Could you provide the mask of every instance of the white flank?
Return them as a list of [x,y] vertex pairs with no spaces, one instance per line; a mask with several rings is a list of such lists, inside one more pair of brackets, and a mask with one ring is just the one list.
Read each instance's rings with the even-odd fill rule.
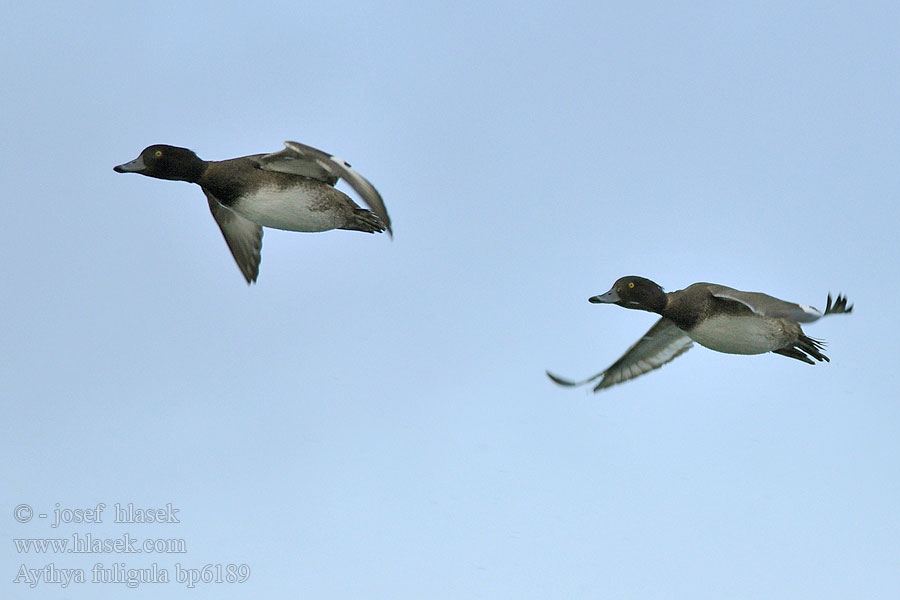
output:
[[317,201],[312,194],[305,194],[303,189],[263,188],[254,194],[243,198],[231,208],[236,212],[254,222],[266,227],[292,231],[315,232],[333,229],[338,225],[338,217],[333,210],[327,210],[325,202]]
[[696,342],[710,349],[725,353],[736,354],[762,354],[783,347],[787,341],[787,336],[782,325],[778,320],[755,317],[712,317],[700,323],[687,334]]

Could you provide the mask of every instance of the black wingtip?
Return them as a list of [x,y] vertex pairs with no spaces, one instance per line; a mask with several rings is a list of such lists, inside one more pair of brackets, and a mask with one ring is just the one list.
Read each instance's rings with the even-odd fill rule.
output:
[[238,267],[248,286],[256,283],[259,272],[259,263],[256,264],[255,268],[253,268],[253,265],[248,265],[244,266],[238,263]]
[[848,305],[848,299],[845,295],[839,294],[836,299],[832,302],[832,295],[829,293],[827,297],[827,303],[824,315],[835,314],[847,314],[852,313],[853,305]]
[[[579,387],[593,382],[605,375],[605,371],[597,374],[584,380],[578,381],[574,381],[560,377],[548,371],[545,371],[547,377],[557,384],[564,387]],[[605,378],[599,383],[597,388],[593,389],[596,391],[602,387],[607,387],[608,384],[604,385]]]
[[578,386],[576,382],[562,378],[548,371],[544,371],[550,380],[557,384],[561,386],[568,387],[573,387]]

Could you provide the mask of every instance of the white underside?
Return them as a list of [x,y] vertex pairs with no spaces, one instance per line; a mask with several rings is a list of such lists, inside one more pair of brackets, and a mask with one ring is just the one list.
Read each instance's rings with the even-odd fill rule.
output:
[[688,333],[689,337],[704,347],[724,353],[737,354],[761,354],[784,347],[787,342],[785,329],[778,320],[753,317],[714,317],[705,320]]
[[262,226],[291,231],[313,232],[330,230],[340,226],[340,212],[329,205],[328,198],[319,200],[311,198],[295,190],[286,190],[275,188],[261,190],[252,196],[245,197],[231,207],[238,214]]

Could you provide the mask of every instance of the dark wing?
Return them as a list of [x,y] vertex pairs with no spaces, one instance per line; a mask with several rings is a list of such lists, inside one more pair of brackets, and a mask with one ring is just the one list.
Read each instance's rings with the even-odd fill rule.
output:
[[577,386],[590,383],[602,377],[599,383],[594,387],[594,392],[631,379],[662,366],[688,350],[692,345],[691,339],[669,319],[660,318],[646,334],[627,350],[623,356],[605,370],[585,380],[576,382],[564,379],[547,372],[548,377],[558,384],[565,386]]
[[846,296],[839,294],[834,302],[832,302],[832,297],[830,292],[827,297],[827,303],[824,315],[835,314],[844,314],[852,312],[853,305],[848,305],[848,300]]
[[327,183],[333,186],[340,179],[344,179],[386,226],[388,232],[392,235],[391,222],[382,198],[371,183],[350,167],[346,161],[317,149],[294,141],[286,141],[284,150],[275,153],[254,157],[263,169],[310,177]]
[[262,226],[245,218],[219,203],[214,196],[204,189],[211,212],[222,233],[227,244],[238,266],[249,284],[256,281],[258,274],[261,257],[262,235]]
[[290,147],[286,143],[286,147],[278,152],[267,154],[254,155],[250,157],[256,161],[261,169],[297,175],[318,180],[334,186],[340,177],[329,164],[330,155],[314,149],[316,154],[310,152],[302,153]]
[[824,313],[813,307],[784,301],[766,294],[755,292],[745,292],[736,290],[723,286],[709,285],[710,291],[714,297],[723,300],[739,303],[754,313],[762,316],[785,320],[796,323],[806,323],[815,321],[822,317]]

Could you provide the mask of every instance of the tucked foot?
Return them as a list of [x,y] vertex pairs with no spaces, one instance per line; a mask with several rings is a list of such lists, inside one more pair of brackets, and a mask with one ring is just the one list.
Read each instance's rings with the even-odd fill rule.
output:
[[381,219],[374,212],[361,208],[354,208],[350,223],[340,229],[360,231],[371,233],[378,233],[383,232],[386,228]]
[[801,333],[798,340],[793,345],[773,351],[776,353],[805,362],[809,364],[815,364],[814,360],[830,362],[830,359],[822,353],[825,344],[823,341],[810,338]]

